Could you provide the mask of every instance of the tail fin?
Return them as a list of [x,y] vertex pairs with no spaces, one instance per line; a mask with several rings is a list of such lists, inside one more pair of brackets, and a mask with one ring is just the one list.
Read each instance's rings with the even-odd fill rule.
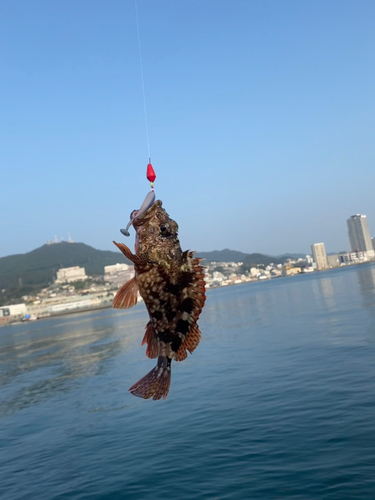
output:
[[153,397],[154,401],[161,398],[166,399],[168,394],[171,380],[171,359],[164,356],[159,356],[157,366],[141,379],[128,390],[134,395],[146,399]]

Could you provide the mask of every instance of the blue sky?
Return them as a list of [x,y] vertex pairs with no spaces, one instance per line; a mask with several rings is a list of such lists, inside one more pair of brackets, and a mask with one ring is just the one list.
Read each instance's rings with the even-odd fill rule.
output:
[[[374,142],[375,108],[375,31],[373,25],[375,6],[374,1],[267,0],[137,0],[151,153],[156,175],[155,192],[172,218],[178,222],[182,247],[202,251],[227,248],[276,255],[288,252],[310,252],[310,244],[325,241],[327,252],[349,249],[346,219],[356,213],[367,214],[371,234],[375,237],[375,151]],[[145,128],[135,5],[134,0],[44,0],[10,0],[0,2],[0,161],[2,188],[0,200],[0,256],[30,251],[53,238],[71,238],[98,248],[115,250],[111,240],[124,241],[119,229],[127,224],[130,212],[141,204],[150,187],[145,177],[148,154]],[[134,231],[126,243],[133,246]]]

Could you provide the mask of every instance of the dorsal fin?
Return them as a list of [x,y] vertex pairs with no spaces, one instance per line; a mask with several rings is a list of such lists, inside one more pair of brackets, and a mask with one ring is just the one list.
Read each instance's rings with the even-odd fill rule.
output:
[[193,258],[193,252],[190,252],[189,256],[193,270],[193,289],[194,307],[192,313],[192,317],[196,322],[204,306],[206,298],[205,292],[206,286],[204,276],[203,268],[200,264],[201,259],[197,258]]
[[191,355],[199,344],[201,339],[201,333],[197,324],[196,323],[191,326],[189,331],[186,336],[185,340],[180,346],[178,350],[175,355],[175,361],[183,361],[187,356],[187,351],[189,351]]
[[181,361],[187,358],[187,350],[191,354],[197,347],[201,339],[201,333],[196,322],[201,312],[206,300],[205,291],[205,285],[203,268],[200,264],[201,259],[193,258],[194,252],[184,252],[184,258],[186,261],[187,266],[192,272],[192,282],[187,294],[193,301],[193,307],[191,313],[191,320],[193,321],[188,332],[185,337],[184,341],[180,346],[175,356],[175,361]]
[[138,291],[138,286],[136,282],[135,277],[133,277],[120,288],[117,293],[113,301],[113,307],[119,309],[127,309],[133,307],[137,303],[138,297],[137,295]]

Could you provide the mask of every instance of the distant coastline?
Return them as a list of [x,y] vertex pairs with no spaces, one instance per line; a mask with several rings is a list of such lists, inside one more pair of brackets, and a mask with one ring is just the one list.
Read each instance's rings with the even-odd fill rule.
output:
[[[107,301],[107,302],[90,307],[86,307],[73,309],[68,309],[57,312],[54,312],[47,315],[43,315],[35,319],[36,321],[40,320],[49,319],[57,317],[78,314],[94,312],[99,310],[113,308],[112,301]],[[277,276],[261,280],[257,279],[239,282],[227,283],[220,285],[214,285],[207,288],[206,292],[212,289],[222,288],[251,283],[259,283],[263,281],[273,281],[274,279],[287,278],[291,278],[292,276],[303,275],[306,273],[297,273],[299,274]],[[324,269],[315,272],[323,273],[335,270],[350,268],[359,265],[374,264],[375,261],[368,261],[366,262],[362,262],[350,264],[332,268]],[[15,319],[17,320],[0,323],[0,326],[7,326],[30,322],[30,321]],[[144,301],[140,298],[139,303]]]

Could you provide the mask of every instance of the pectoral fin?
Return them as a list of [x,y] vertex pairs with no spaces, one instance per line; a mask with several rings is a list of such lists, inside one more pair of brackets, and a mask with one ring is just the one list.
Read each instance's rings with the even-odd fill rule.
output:
[[118,291],[113,301],[113,307],[119,309],[127,309],[133,307],[137,303],[138,297],[137,292],[138,294],[138,286],[136,282],[135,277],[124,284]]
[[129,248],[124,244],[113,241],[113,242],[121,251],[125,256],[128,259],[136,265],[141,265],[143,262],[137,255],[133,254]]

